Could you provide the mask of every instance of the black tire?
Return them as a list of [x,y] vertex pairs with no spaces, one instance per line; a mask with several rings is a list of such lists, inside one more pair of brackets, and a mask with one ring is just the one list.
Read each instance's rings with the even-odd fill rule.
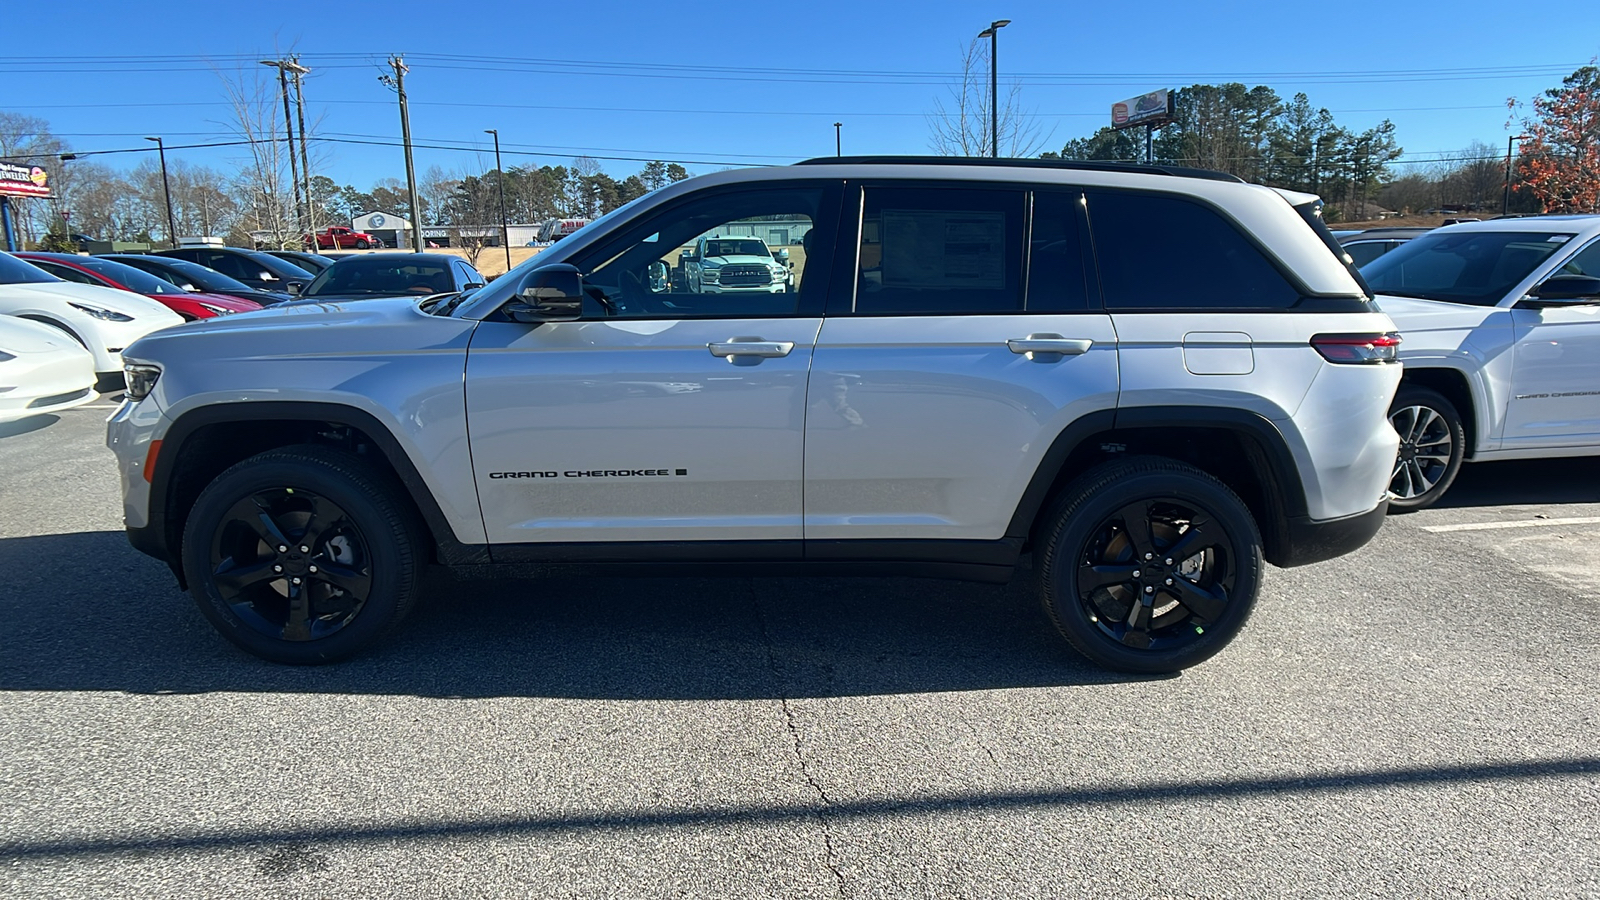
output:
[[1401,438],[1401,444],[1389,488],[1390,512],[1410,512],[1431,506],[1443,496],[1458,475],[1463,462],[1465,446],[1465,432],[1461,417],[1454,405],[1440,393],[1425,387],[1402,384],[1389,410],[1389,420]]
[[202,613],[231,643],[272,662],[301,665],[334,662],[359,652],[397,627],[415,604],[423,560],[421,530],[410,507],[396,497],[400,486],[353,455],[313,445],[270,450],[245,460],[224,471],[203,490],[187,518],[181,557],[190,592]]
[[369,242],[364,239],[358,239],[355,243],[355,247],[358,249],[368,249],[370,246]]
[[[1191,667],[1220,652],[1242,629],[1257,599],[1263,566],[1262,543],[1255,519],[1237,495],[1214,477],[1188,464],[1148,455],[1107,463],[1092,469],[1063,491],[1040,521],[1034,544],[1044,608],[1057,629],[1077,651],[1104,668],[1127,673],[1165,674]],[[1165,556],[1175,548],[1186,556]]]

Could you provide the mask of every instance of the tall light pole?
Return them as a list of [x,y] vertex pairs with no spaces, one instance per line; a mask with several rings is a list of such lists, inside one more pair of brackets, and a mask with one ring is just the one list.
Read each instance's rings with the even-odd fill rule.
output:
[[294,201],[296,210],[296,229],[303,228],[305,223],[305,208],[302,204],[299,175],[295,152],[295,134],[289,96],[288,73],[291,63],[287,60],[259,60],[261,64],[277,68],[280,82],[280,92],[283,105]]
[[162,175],[165,203],[169,228],[169,244],[174,250],[178,246],[176,236],[175,220],[170,193],[170,182],[164,152],[164,146],[163,139],[158,136],[148,136],[144,139],[157,143]]
[[485,133],[491,134],[494,140],[496,163],[496,183],[498,191],[501,224],[502,240],[506,260],[507,272],[512,268],[508,233],[508,228],[503,185],[504,175],[498,138],[498,131],[494,129],[486,129]]
[[990,27],[979,33],[978,37],[988,37],[991,42],[990,56],[991,60],[990,96],[991,102],[991,158],[998,158],[998,111],[997,88],[997,44],[998,30],[1010,24],[1011,20],[1003,19],[992,22]]
[[421,240],[420,213],[414,168],[409,122],[408,103],[404,85],[404,76],[409,71],[401,56],[396,55],[387,62],[394,70],[394,76],[385,75],[379,76],[380,81],[394,89],[398,95],[406,169],[412,233],[412,250],[421,249]]
[[836,157],[842,156],[842,138],[841,136],[842,122],[835,122],[834,125],[836,132]]
[[1509,201],[1511,189],[1511,181],[1512,159],[1514,148],[1516,142],[1532,136],[1527,134],[1509,136],[1508,141],[1508,146],[1505,169],[1505,177],[1501,215],[1508,215]]

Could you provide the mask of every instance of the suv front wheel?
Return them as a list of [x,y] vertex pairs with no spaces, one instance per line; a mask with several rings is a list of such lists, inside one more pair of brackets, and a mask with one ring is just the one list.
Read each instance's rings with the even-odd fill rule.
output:
[[1062,492],[1042,523],[1040,539],[1035,542],[1045,609],[1053,623],[1073,647],[1098,665],[1118,671],[1145,674],[1171,673],[1196,665],[1222,650],[1242,628],[1257,598],[1263,564],[1262,542],[1254,519],[1240,498],[1213,476],[1186,464],[1160,457],[1138,457],[1100,465]]
[[232,643],[264,659],[286,664],[314,664],[336,661],[360,651],[399,624],[416,600],[421,566],[419,530],[409,509],[397,504],[389,481],[354,455],[314,445],[267,451],[226,469],[200,494],[186,523],[182,547],[184,572],[200,611]]

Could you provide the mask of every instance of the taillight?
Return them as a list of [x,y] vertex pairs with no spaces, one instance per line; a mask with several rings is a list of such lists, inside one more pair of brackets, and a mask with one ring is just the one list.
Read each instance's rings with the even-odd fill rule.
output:
[[1401,337],[1397,332],[1372,334],[1321,334],[1312,337],[1310,343],[1328,362],[1339,364],[1379,364],[1397,361]]

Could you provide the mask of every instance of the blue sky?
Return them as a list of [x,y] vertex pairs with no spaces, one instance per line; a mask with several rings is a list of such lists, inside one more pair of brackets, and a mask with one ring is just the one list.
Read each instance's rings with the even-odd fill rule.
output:
[[[1514,3],[1238,3],[1208,7],[1190,3],[1076,4],[1058,2],[762,3],[535,2],[466,4],[329,0],[238,6],[190,0],[137,4],[90,3],[36,7],[26,39],[9,41],[0,55],[0,108],[43,117],[79,151],[139,147],[144,135],[161,134],[171,147],[228,139],[228,109],[216,69],[270,73],[253,60],[295,50],[314,71],[307,85],[308,109],[325,137],[393,142],[400,133],[394,97],[377,79],[388,53],[408,55],[413,137],[418,143],[468,147],[477,151],[417,150],[417,168],[475,169],[493,166],[485,128],[498,128],[510,165],[561,163],[586,152],[616,176],[636,172],[642,163],[612,157],[684,159],[697,174],[730,165],[776,163],[834,152],[834,121],[842,122],[845,153],[920,153],[928,151],[927,114],[957,72],[962,46],[995,17],[1014,20],[1000,35],[1001,81],[1021,78],[1024,106],[1040,115],[1049,150],[1108,121],[1110,103],[1151,89],[1225,80],[1272,85],[1285,99],[1299,90],[1357,131],[1390,117],[1411,160],[1458,149],[1477,139],[1503,147],[1511,95],[1527,100],[1600,52],[1600,4],[1567,4],[1555,22],[1529,28],[1517,23]],[[358,187],[405,174],[398,148],[347,143],[322,145],[317,171]],[[241,158],[239,148],[173,149],[171,156],[222,168]],[[131,165],[140,154],[121,154],[99,160]]]

